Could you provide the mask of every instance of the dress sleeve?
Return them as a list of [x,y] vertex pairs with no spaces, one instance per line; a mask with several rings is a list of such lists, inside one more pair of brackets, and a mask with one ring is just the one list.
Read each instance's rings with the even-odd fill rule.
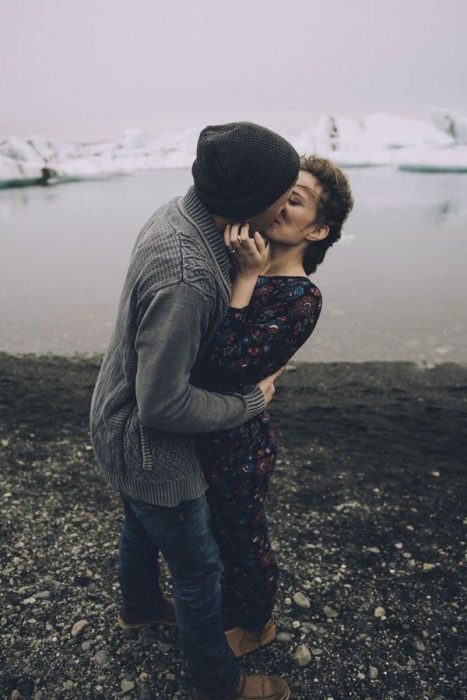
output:
[[209,347],[207,359],[208,364],[218,370],[222,370],[226,379],[244,383],[256,382],[274,372],[288,361],[308,338],[314,330],[321,310],[322,300],[320,290],[313,283],[292,288],[289,295],[281,295],[280,299],[272,302],[262,298],[241,309],[230,308]]

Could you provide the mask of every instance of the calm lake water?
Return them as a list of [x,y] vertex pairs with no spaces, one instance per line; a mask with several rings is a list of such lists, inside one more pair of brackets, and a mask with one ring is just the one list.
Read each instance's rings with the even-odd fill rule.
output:
[[[330,250],[324,262],[312,279],[323,291],[323,313],[313,336],[295,358],[300,360],[335,361],[398,360],[467,362],[467,175],[436,175],[401,173],[383,168],[349,171],[357,204],[346,227],[344,238]],[[192,179],[188,170],[139,173],[106,181],[85,182],[48,188],[33,188],[0,191],[0,351],[68,354],[102,352],[108,342],[130,253],[135,238],[142,225],[162,202],[185,192]]]

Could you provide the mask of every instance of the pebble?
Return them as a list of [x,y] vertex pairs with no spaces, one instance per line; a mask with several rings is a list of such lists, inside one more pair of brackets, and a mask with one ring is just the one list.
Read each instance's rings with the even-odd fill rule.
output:
[[13,690],[10,697],[11,697],[11,700],[23,700],[23,697],[19,691],[19,690],[14,689],[16,690]]
[[374,611],[374,616],[378,618],[382,618],[385,617],[386,613],[384,608],[379,606]]
[[372,553],[379,554],[381,550],[377,547],[369,547],[368,546],[367,551]]
[[311,653],[315,656],[320,656],[323,652],[323,650],[315,647],[311,649]]
[[399,542],[395,544],[395,546],[398,550],[402,550],[403,548],[403,543]]
[[[423,571],[427,572],[432,570],[435,569],[436,565],[432,563],[423,563]],[[24,602],[26,602],[25,600]]]
[[293,600],[295,604],[299,607],[303,609],[309,609],[311,608],[311,604],[307,596],[300,592],[298,592],[293,595]]
[[294,620],[292,623],[292,627],[295,629],[297,629],[299,628],[301,624],[300,621]]
[[130,680],[124,679],[121,683],[121,688],[122,692],[126,693],[130,692],[134,689],[135,685],[135,682]]
[[417,651],[420,652],[424,652],[426,648],[424,644],[421,640],[417,639],[413,639],[411,642],[412,647]]
[[276,637],[279,641],[284,642],[288,642],[292,640],[292,636],[291,634],[286,632],[280,631],[277,635]]
[[312,659],[312,655],[309,648],[305,645],[299,645],[295,651],[293,657],[294,661],[298,666],[303,667],[307,666],[311,663]]
[[338,616],[338,612],[331,607],[326,605],[323,608],[323,612],[327,618],[337,618]]
[[87,627],[89,626],[89,622],[87,620],[83,619],[75,623],[72,628],[71,632],[71,636],[74,638],[82,634]]
[[104,650],[100,650],[95,654],[94,659],[95,661],[98,666],[102,666],[108,663],[109,659],[107,652]]
[[24,603],[22,604],[28,605],[33,604],[36,602],[36,598],[32,596],[22,601]]
[[82,643],[81,647],[83,651],[88,651],[91,647],[93,643],[93,640],[86,640]]
[[377,668],[373,666],[369,666],[369,676],[371,680],[375,680],[378,678],[379,674],[378,668]]
[[50,597],[50,591],[46,590],[42,591],[41,591],[35,594],[35,597],[38,599],[46,599]]

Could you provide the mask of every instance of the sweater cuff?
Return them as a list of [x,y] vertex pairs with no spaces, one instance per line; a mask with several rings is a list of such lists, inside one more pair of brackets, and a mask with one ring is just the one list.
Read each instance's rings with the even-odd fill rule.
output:
[[261,413],[265,410],[266,406],[264,395],[262,391],[259,387],[255,387],[255,388],[251,393],[247,394],[242,397],[246,402],[247,406],[247,420]]

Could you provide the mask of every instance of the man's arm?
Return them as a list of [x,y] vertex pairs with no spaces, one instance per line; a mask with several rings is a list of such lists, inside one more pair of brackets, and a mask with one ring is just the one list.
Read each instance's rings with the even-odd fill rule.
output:
[[208,328],[208,305],[204,297],[195,287],[183,282],[159,289],[155,294],[139,326],[135,343],[138,356],[138,366],[136,378],[136,397],[140,421],[143,425],[168,431],[186,433],[199,433],[227,429],[241,424],[264,410],[265,398],[262,390],[258,387],[248,395],[226,395],[207,391],[190,384],[190,372],[197,358],[201,341]]

